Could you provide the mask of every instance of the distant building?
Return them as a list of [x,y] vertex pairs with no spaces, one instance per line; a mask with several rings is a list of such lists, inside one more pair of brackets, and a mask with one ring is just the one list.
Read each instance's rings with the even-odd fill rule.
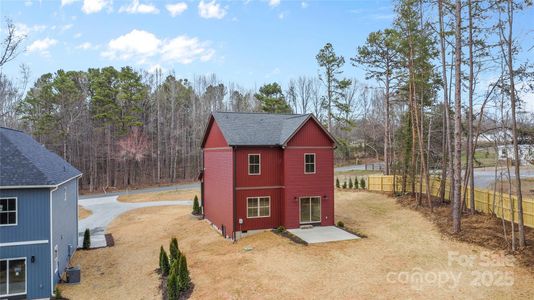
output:
[[334,224],[334,156],[335,140],[313,115],[250,113],[226,113],[219,112],[213,114],[209,119],[202,145],[203,154],[202,201],[204,216],[227,238],[237,239],[251,231],[282,227],[288,228],[297,228],[302,225],[316,225],[325,226]]
[[78,178],[83,174],[58,156],[49,151],[28,135],[20,131],[0,127],[0,299],[38,299],[52,297],[55,286],[59,281],[77,247],[78,239]]

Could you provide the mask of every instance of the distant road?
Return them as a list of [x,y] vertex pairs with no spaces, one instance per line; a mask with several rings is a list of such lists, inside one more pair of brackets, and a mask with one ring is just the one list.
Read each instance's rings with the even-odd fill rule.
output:
[[[491,184],[495,181],[495,170],[492,168],[475,168],[474,172],[475,186],[481,188],[489,188]],[[520,171],[521,178],[525,178],[534,177],[534,169],[530,168],[522,167]],[[498,169],[497,177],[500,178],[500,172],[503,172],[503,179],[507,177],[507,172],[506,168]],[[515,178],[514,168],[510,168],[510,174],[512,179]]]
[[167,186],[155,187],[131,190],[121,191],[106,193],[96,194],[84,195],[80,195],[79,199],[87,199],[105,197],[112,196],[116,196],[130,194],[135,194],[146,193],[157,192],[177,190],[182,190],[195,189],[200,188],[200,184],[196,181],[195,183],[179,184]]
[[[366,170],[365,167],[366,166],[365,164],[362,164],[358,165],[352,165],[334,168],[335,172],[346,172],[356,170]],[[381,163],[376,163],[374,164],[375,170],[379,171],[380,169]],[[369,170],[373,170],[373,164],[367,164],[367,168]]]

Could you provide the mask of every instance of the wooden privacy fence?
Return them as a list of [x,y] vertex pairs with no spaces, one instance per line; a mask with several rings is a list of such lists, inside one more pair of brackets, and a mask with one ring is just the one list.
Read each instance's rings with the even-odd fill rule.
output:
[[[510,221],[512,212],[511,207],[511,200],[513,204],[514,221],[517,222],[518,218],[517,205],[517,199],[515,196],[509,197],[508,194],[495,193],[489,190],[475,188],[474,195],[475,209],[480,212],[489,213],[493,213],[498,217]],[[367,187],[369,191],[389,192],[393,192],[393,186],[396,185],[396,191],[402,191],[402,176],[384,175],[368,176]],[[525,226],[534,228],[534,199],[524,198],[523,199],[523,217]],[[440,187],[440,179],[433,176],[430,180],[430,187],[431,195],[435,197],[439,197]],[[445,199],[451,201],[450,184],[445,184]],[[406,191],[411,193],[411,182],[408,176],[406,179]],[[469,188],[467,188],[467,208],[470,208],[470,201]],[[419,190],[419,178],[416,178],[415,188],[417,193]],[[422,191],[426,194],[426,180],[423,180]],[[462,188],[462,197],[464,192]]]

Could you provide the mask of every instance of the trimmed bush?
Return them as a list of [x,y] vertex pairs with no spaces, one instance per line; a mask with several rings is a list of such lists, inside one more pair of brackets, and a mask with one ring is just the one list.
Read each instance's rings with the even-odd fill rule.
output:
[[281,233],[287,230],[286,229],[284,226],[280,226],[278,227],[277,227],[276,231],[279,233]]
[[357,177],[355,177],[355,181],[354,182],[355,186],[354,187],[355,189],[359,189],[359,182]]
[[55,298],[56,299],[63,299],[61,291],[57,286],[54,290]]
[[366,187],[366,183],[363,177],[362,177],[360,181],[360,185],[362,189],[365,189]]
[[163,276],[167,276],[169,273],[170,266],[169,264],[169,260],[168,256],[163,247],[164,246],[161,246],[160,251],[160,260],[159,265],[160,263],[160,269]]
[[201,211],[197,195],[195,195],[193,203],[193,207],[192,214],[195,215],[200,215],[201,213]]
[[344,222],[340,221],[338,221],[337,224],[337,226],[343,228],[344,226]]
[[175,262],[167,279],[167,299],[170,300],[178,300],[180,295],[180,293],[178,283],[178,276],[176,272],[174,272],[174,266],[178,264]]
[[83,249],[87,250],[90,249],[91,242],[90,239],[90,230],[87,228],[84,233],[83,244]]
[[177,238],[172,238],[170,245],[170,258],[169,256],[170,264],[172,265],[179,260],[181,254],[179,250]]
[[187,261],[185,255],[181,255],[180,257],[178,271],[178,279],[177,277],[178,283],[178,287],[180,292],[183,292],[188,290],[190,286],[191,281],[187,265]]
[[343,184],[342,188],[345,189],[347,188],[347,184],[346,179]]
[[349,184],[348,185],[349,189],[353,189],[353,183],[352,178],[349,178]]
[[336,188],[340,188],[340,183],[339,178],[336,178]]

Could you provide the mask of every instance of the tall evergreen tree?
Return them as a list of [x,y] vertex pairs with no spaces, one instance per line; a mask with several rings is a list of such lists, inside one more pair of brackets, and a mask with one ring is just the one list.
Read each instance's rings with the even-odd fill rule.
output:
[[292,112],[290,107],[286,101],[281,87],[278,83],[274,82],[275,83],[265,84],[264,86],[260,87],[259,92],[254,95],[256,99],[260,102],[262,112],[275,113],[290,113]]

